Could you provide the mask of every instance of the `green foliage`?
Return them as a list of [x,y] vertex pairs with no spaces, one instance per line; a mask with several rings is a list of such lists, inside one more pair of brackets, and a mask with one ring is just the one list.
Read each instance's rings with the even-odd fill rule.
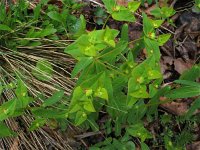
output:
[[0,122],[0,129],[1,127],[0,134],[0,138],[5,137],[11,136],[15,135],[15,133],[7,127],[4,123]]
[[[45,44],[44,40],[58,40],[62,34],[62,39],[74,39],[74,42],[69,45],[65,48],[64,52],[72,56],[77,62],[71,74],[71,78],[78,78],[70,97],[65,96],[65,91],[61,90],[56,91],[48,97],[41,95],[31,96],[25,82],[19,79],[13,83],[6,84],[0,82],[0,96],[8,89],[14,91],[16,97],[0,105],[0,126],[3,130],[0,131],[0,137],[16,135],[3,122],[8,119],[22,115],[26,110],[30,111],[35,119],[29,128],[30,132],[54,121],[66,128],[68,120],[73,125],[96,131],[104,128],[106,136],[105,140],[94,145],[89,149],[122,149],[127,150],[132,149],[136,149],[134,142],[135,137],[141,141],[141,150],[147,150],[151,149],[144,143],[149,140],[155,140],[144,122],[150,123],[158,118],[158,107],[160,103],[159,98],[164,97],[168,100],[172,100],[180,98],[198,97],[200,94],[200,84],[195,82],[199,76],[199,66],[194,66],[189,70],[182,74],[179,80],[175,81],[173,89],[169,86],[161,87],[163,80],[159,64],[161,55],[159,47],[164,45],[170,38],[171,34],[164,34],[158,35],[157,30],[165,20],[169,21],[169,19],[175,12],[173,9],[166,6],[161,8],[157,7],[150,12],[155,18],[150,18],[144,13],[142,14],[143,22],[143,31],[138,43],[134,45],[134,48],[130,48],[129,44],[135,41],[129,41],[129,23],[135,22],[134,14],[137,10],[145,1],[132,1],[128,3],[127,7],[118,5],[115,0],[103,0],[106,10],[114,20],[128,22],[123,25],[121,31],[112,29],[103,22],[105,18],[105,11],[101,8],[96,9],[96,15],[101,20],[97,20],[98,24],[104,25],[102,29],[90,31],[86,32],[86,20],[82,14],[79,18],[72,14],[73,11],[78,9],[83,6],[69,0],[63,0],[63,9],[59,10],[55,5],[47,5],[47,1],[41,1],[36,7],[32,13],[28,13],[28,4],[24,2],[12,7],[7,14],[3,3],[0,4],[0,44],[18,52],[18,46],[36,47]],[[32,70],[32,75],[39,80],[45,82],[50,82],[53,78],[54,69],[50,62],[45,59],[40,59]],[[184,141],[181,143],[173,140],[169,133],[172,129],[164,128],[165,135],[160,135],[166,149],[178,148],[192,140],[184,137],[191,136],[185,131],[175,138]],[[188,120],[193,117],[193,113],[200,107],[198,98],[192,105],[187,113],[183,116],[184,121]],[[146,53],[143,61],[139,62],[135,59],[140,49],[145,49]],[[161,118],[161,124],[168,125],[171,121],[171,117],[164,115]],[[106,116],[107,120],[99,126],[99,119],[103,111]],[[30,105],[33,101],[42,100],[42,104],[36,106]],[[44,6],[46,6],[45,14],[41,15]],[[150,4],[154,1],[146,0]]]
[[51,79],[53,72],[53,68],[49,62],[45,60],[41,60],[39,61],[38,61],[35,68],[33,69],[32,74],[37,78],[42,81],[47,81]]
[[133,22],[135,21],[135,18],[133,14],[139,7],[140,6],[140,2],[135,1],[131,2],[128,3],[128,7],[121,6],[116,4],[116,1],[114,0],[106,1],[108,0],[103,0],[103,4],[104,3],[107,10],[111,15],[113,19],[120,21],[124,21]]

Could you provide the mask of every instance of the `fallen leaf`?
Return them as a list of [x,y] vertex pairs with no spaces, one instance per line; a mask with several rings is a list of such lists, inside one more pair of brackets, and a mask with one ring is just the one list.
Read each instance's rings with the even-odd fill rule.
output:
[[192,67],[192,63],[188,61],[186,62],[188,63],[184,62],[181,58],[177,58],[179,59],[175,59],[174,62],[174,66],[176,71],[180,74],[181,74],[185,71],[191,68]]
[[186,150],[200,150],[200,141],[195,141],[197,142],[193,142],[193,143],[186,146]]
[[[164,109],[168,112],[175,115],[179,115],[177,116],[185,114],[188,110],[188,104],[183,102],[178,102],[180,103],[176,102],[166,102],[168,103],[161,104],[160,107]],[[165,100],[164,98],[160,98],[160,101],[165,101]]]

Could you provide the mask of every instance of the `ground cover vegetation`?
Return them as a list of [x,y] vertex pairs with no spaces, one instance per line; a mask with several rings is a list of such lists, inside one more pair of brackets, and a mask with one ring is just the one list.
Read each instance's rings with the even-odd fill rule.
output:
[[[194,142],[199,140],[199,130],[200,86],[199,82],[200,73],[198,43],[193,52],[194,56],[184,54],[182,49],[185,40],[190,39],[189,44],[200,38],[198,24],[200,4],[199,0],[193,1],[191,8],[187,10],[194,14],[193,20],[197,19],[197,28],[190,30],[193,36],[185,36],[181,46],[179,42],[185,32],[185,25],[189,28],[190,23],[182,26],[173,20],[178,13],[172,5],[174,1],[155,1],[151,0],[131,1],[122,1],[112,0],[92,1],[92,6],[87,2],[80,2],[68,0],[56,1],[41,0],[32,2],[23,0],[10,2],[0,2],[0,110],[0,140],[2,148],[10,148],[15,141],[20,149],[48,149],[52,147],[56,149],[89,149],[93,150],[108,149],[131,150],[138,149],[147,150],[152,149],[183,150]],[[177,44],[177,53],[167,57],[165,46],[169,42]],[[162,62],[167,59],[168,63],[176,69],[169,78],[165,76],[165,69]],[[133,24],[140,24],[141,31],[139,36],[133,39],[130,33]],[[180,66],[180,58],[184,58],[186,63],[193,59],[191,67]],[[175,35],[170,29],[180,27]],[[35,143],[30,141],[28,137],[33,140],[37,139]],[[91,7],[93,15],[89,12]],[[113,27],[114,23],[118,27]]]

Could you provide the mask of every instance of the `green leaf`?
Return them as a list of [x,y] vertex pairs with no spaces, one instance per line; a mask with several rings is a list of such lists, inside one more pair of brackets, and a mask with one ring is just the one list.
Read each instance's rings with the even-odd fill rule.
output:
[[157,7],[153,10],[152,9],[151,14],[157,18],[164,18],[165,19],[170,17],[175,14],[175,12],[173,8],[171,7],[167,7],[165,6],[161,8]]
[[160,34],[162,35],[158,36],[158,40],[159,46],[163,46],[169,39],[171,36],[171,34]]
[[50,11],[52,12],[48,12],[47,15],[52,19],[59,22],[62,22],[62,18],[61,14],[55,11]]
[[85,32],[86,28],[86,21],[83,15],[80,15],[80,17],[75,24],[75,25],[72,26],[72,30],[74,34],[73,33],[73,37],[77,38],[81,36],[83,34],[85,34],[86,30]]
[[141,150],[151,150],[149,148],[146,144],[142,142],[141,145]]
[[120,136],[121,134],[122,127],[121,124],[121,119],[120,121],[119,117],[117,117],[115,123],[115,134],[116,136]]
[[130,141],[128,141],[125,146],[126,146],[126,150],[136,150],[136,148],[134,142]]
[[70,105],[70,107],[76,105],[79,99],[80,100],[85,94],[81,87],[79,86],[78,86],[74,89],[72,99]]
[[165,135],[164,138],[165,148],[168,150],[174,150],[175,147],[172,142],[171,138],[167,135]]
[[154,20],[150,19],[151,23],[153,24],[154,28],[159,28],[162,24],[164,21],[165,20]]
[[37,20],[38,20],[40,14],[41,8],[41,4],[39,4],[33,9],[34,13],[34,19]]
[[3,3],[1,3],[0,6],[0,20],[2,23],[5,19],[7,15],[6,8],[5,4]]
[[52,109],[54,108],[50,108],[46,109],[48,108],[44,108],[40,107],[42,108],[34,108],[30,111],[35,115],[33,116],[47,118],[57,119],[62,118],[60,119],[67,118],[68,116],[68,112],[65,110],[61,111],[63,110]]
[[102,0],[107,10],[111,13],[112,12],[114,7],[115,7],[116,3],[116,1],[114,0]]
[[174,7],[167,7],[165,6],[161,8],[162,13],[161,11],[161,13],[163,17],[164,18],[168,18],[175,14],[176,13],[174,9],[172,8]]
[[120,40],[127,42],[129,41],[129,34],[128,36],[129,29],[129,25],[127,24],[123,24],[121,32],[121,39]]
[[24,82],[23,81],[19,79],[17,83],[17,87],[15,91],[15,93],[19,99],[26,96],[28,91],[26,86]]
[[32,122],[30,128],[29,126],[29,131],[33,131],[43,126],[44,126],[47,121],[46,119],[42,118],[38,118]]
[[160,97],[165,95],[166,93],[170,91],[170,87],[168,86],[166,86],[164,87],[159,90],[158,91],[150,100],[148,104],[150,106],[148,112],[149,116],[150,115],[157,112],[157,110],[159,103],[159,99]]
[[108,61],[109,61],[116,58],[116,56],[120,54],[124,51],[127,46],[127,42],[119,42],[114,49],[109,49],[105,50],[102,54],[101,52],[100,58],[101,56],[101,59]]
[[132,97],[137,98],[149,98],[149,95],[147,91],[146,85],[141,85],[139,89],[138,90],[131,93],[130,94]]
[[13,115],[14,115],[16,108],[17,101],[18,100],[14,99],[3,103],[0,107],[0,121],[2,121]]
[[83,54],[79,48],[78,43],[79,40],[81,39],[85,39],[85,36],[87,39],[87,35],[83,35],[77,39],[76,42],[75,42],[71,44],[65,48],[64,52],[71,55],[72,56],[76,59],[77,59],[78,61],[79,57],[83,57],[86,55]]
[[87,120],[87,114],[85,112],[79,111],[76,113],[75,124],[77,126],[79,126],[80,125]]
[[38,31],[38,36],[41,37],[42,37],[48,36],[53,34],[58,30],[54,29],[54,27],[50,25],[50,26],[47,27],[39,32]]
[[196,65],[194,65],[191,69],[187,70],[184,72],[183,73],[180,77],[179,79],[183,80],[187,80],[194,81],[198,78],[200,77],[200,66]]
[[44,101],[43,104],[44,107],[53,105],[54,104],[62,99],[64,95],[64,91],[62,90],[60,91],[55,92],[52,96]]
[[0,138],[2,138],[15,135],[15,132],[14,132],[5,125],[4,123],[0,122],[0,130],[1,128],[0,133]]
[[128,3],[128,8],[131,12],[135,12],[139,7],[141,3],[141,2],[136,1],[132,1]]
[[46,60],[39,60],[36,65],[36,66],[32,71],[33,75],[38,79],[42,81],[46,81],[50,80],[53,74],[53,68],[51,64]]
[[145,46],[149,57],[150,56],[152,55],[155,56],[156,60],[158,61],[159,60],[161,56],[158,42],[152,39],[145,37],[144,38]]
[[154,33],[154,29],[153,24],[152,24],[150,19],[149,19],[145,13],[143,13],[143,31],[146,36],[149,37],[150,34],[153,33]]
[[119,11],[115,11],[111,14],[113,19],[114,19],[118,21],[123,21],[134,22],[136,20],[133,14],[128,10],[121,10]]
[[191,97],[198,96],[200,95],[200,91],[199,87],[193,86],[182,86],[182,87],[172,90],[165,95],[167,98],[177,99],[180,98],[186,98]]
[[84,55],[88,56],[93,57],[97,55],[97,51],[100,49],[96,49],[98,48],[93,44],[90,43],[86,45],[86,41],[83,45],[83,43],[78,43],[79,48]]
[[95,92],[94,96],[107,100],[108,100],[108,94],[106,89],[101,87],[99,87]]
[[90,112],[96,112],[95,108],[94,107],[91,99],[87,99],[86,103],[85,101],[84,104],[84,109]]
[[147,129],[146,130],[142,124],[138,123],[139,124],[132,125],[127,128],[126,129],[129,134],[134,137],[139,137],[143,143],[146,139],[151,138],[152,138],[151,134]]
[[76,104],[71,107],[70,108],[69,114],[70,113],[74,113],[82,109],[82,107],[78,104]]
[[154,8],[156,9],[151,10],[151,15],[155,16],[157,18],[161,18],[162,16],[161,9],[158,7]]
[[195,82],[186,80],[175,80],[174,83],[176,83],[189,86],[195,86],[200,89],[200,83]]
[[116,36],[119,34],[119,31],[114,29],[109,29],[109,27],[106,27],[104,37],[104,41],[109,45],[113,47],[115,47],[115,41],[114,41]]
[[191,107],[190,107],[188,111],[185,115],[185,118],[188,119],[193,115],[196,110],[200,108],[200,98],[197,99],[193,102]]
[[93,57],[83,57],[81,58],[80,59],[80,60],[75,66],[71,74],[71,77],[74,78],[80,71],[84,69],[93,62]]
[[28,96],[28,91],[26,86],[27,86],[20,78],[17,83],[17,87],[15,91],[15,95],[16,94],[18,101],[19,99],[18,103],[21,109],[22,108],[26,108],[30,102],[34,101],[33,100],[32,98]]
[[0,24],[0,30],[7,31],[12,31],[12,30],[9,26],[2,24]]
[[160,71],[155,70],[152,70],[148,71],[148,79],[150,80],[154,79],[158,79],[162,77],[162,75]]

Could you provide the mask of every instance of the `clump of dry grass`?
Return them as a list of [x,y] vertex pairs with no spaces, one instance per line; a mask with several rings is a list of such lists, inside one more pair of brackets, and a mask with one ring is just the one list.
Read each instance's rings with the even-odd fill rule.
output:
[[[29,91],[29,94],[34,97],[39,94],[43,94],[47,97],[51,96],[54,91],[58,90],[57,87],[64,90],[65,94],[69,96],[74,85],[74,81],[70,80],[70,71],[75,61],[67,55],[63,53],[63,49],[66,45],[66,41],[49,41],[46,44],[39,47],[18,47],[16,51],[0,46],[0,60],[1,64],[0,69],[0,82],[6,85],[20,78],[26,85]],[[26,149],[28,150],[33,149],[39,149],[43,150],[48,149],[72,149],[69,145],[68,140],[63,138],[59,131],[54,130],[47,127],[32,132],[28,132],[28,127],[29,129],[31,123],[34,119],[28,110],[24,115],[17,118],[12,118],[5,121],[8,126],[14,131],[18,133],[18,137],[4,138],[0,140],[0,148],[5,149],[11,149],[15,150]],[[52,79],[44,82],[39,80],[35,77],[31,73],[37,61],[42,60],[40,59],[44,59],[49,61],[53,67],[54,71]],[[10,89],[6,89],[0,98],[0,103],[13,99],[15,97],[15,93]],[[59,42],[63,48],[56,47],[54,42]],[[40,101],[36,101],[33,105],[40,105]],[[30,49],[35,49],[31,51]]]

